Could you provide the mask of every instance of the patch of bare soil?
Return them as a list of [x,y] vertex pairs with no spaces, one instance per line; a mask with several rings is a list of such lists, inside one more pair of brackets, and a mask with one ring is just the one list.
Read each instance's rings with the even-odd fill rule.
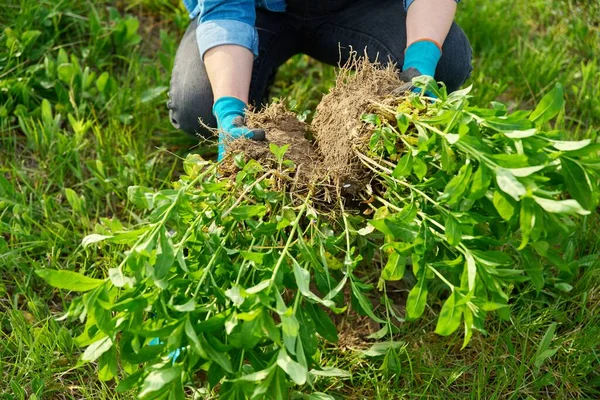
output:
[[[357,156],[357,151],[366,151],[372,130],[361,120],[361,116],[369,111],[373,104],[389,102],[393,91],[403,84],[394,66],[385,66],[362,59],[355,59],[353,62],[340,70],[335,87],[323,98],[317,109],[317,114],[310,127],[299,120],[281,104],[274,104],[259,112],[248,114],[248,125],[253,128],[263,128],[267,134],[264,142],[241,139],[232,142],[228,147],[228,152],[234,154],[243,152],[247,159],[254,159],[267,167],[276,167],[277,161],[269,147],[272,142],[278,146],[290,145],[285,157],[295,163],[294,185],[310,189],[326,202],[336,200],[339,196],[350,197],[363,192],[371,177],[368,170],[362,165]],[[222,164],[223,175],[234,175],[236,170],[231,157]],[[315,139],[314,144],[306,139],[309,130]]]
[[289,147],[284,158],[294,162],[297,173],[302,181],[308,184],[317,181],[319,172],[317,170],[320,164],[313,144],[306,139],[309,128],[306,124],[298,120],[295,114],[287,110],[283,104],[277,103],[269,106],[260,112],[247,114],[249,128],[262,128],[266,134],[266,141],[257,141],[245,139],[239,139],[232,142],[228,147],[228,151],[234,153],[244,152],[246,157],[258,161],[262,164],[272,166],[277,165],[277,159],[270,149],[271,144],[281,147],[288,145]]

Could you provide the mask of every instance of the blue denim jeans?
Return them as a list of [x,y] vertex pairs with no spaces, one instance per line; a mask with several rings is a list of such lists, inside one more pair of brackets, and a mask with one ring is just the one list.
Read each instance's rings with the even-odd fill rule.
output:
[[[406,42],[406,14],[403,1],[395,0],[287,0],[287,10],[283,13],[270,12],[262,9],[257,9],[256,26],[259,36],[259,51],[254,63],[250,93],[250,102],[258,107],[268,100],[269,89],[278,68],[293,55],[303,53],[323,62],[333,65],[345,62],[350,56],[351,48],[361,53],[365,49],[369,59],[390,60],[399,66],[403,65]],[[212,128],[217,126],[212,113],[213,96],[207,73],[199,54],[196,36],[197,20],[192,20],[177,50],[170,86],[168,106],[172,125],[188,134],[208,136],[208,132],[200,126],[199,119]],[[460,27],[453,23],[443,47],[443,53],[434,78],[445,83],[449,91],[457,90],[470,75],[472,54],[468,39]]]

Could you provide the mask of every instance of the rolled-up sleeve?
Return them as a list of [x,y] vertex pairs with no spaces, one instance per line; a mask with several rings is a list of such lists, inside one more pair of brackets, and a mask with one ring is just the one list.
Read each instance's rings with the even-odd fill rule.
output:
[[252,51],[256,57],[258,54],[258,34],[255,27],[256,13],[254,0],[229,1],[225,0],[206,0],[200,2],[200,10],[197,31],[196,29],[197,40],[201,57],[209,50],[217,46],[226,45],[236,45],[244,47]]
[[[404,2],[404,7],[407,11],[410,6],[415,0],[403,0]],[[453,0],[457,3],[458,3],[461,1],[459,0]]]

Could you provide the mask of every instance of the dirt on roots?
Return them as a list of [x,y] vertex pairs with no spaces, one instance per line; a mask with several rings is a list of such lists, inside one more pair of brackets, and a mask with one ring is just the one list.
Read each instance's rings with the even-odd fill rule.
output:
[[[315,117],[310,126],[298,120],[295,114],[289,111],[280,103],[273,104],[258,112],[249,112],[248,117],[248,127],[265,129],[266,141],[255,141],[244,139],[234,140],[228,147],[228,152],[234,155],[243,152],[246,159],[254,159],[264,166],[276,168],[277,160],[270,150],[270,144],[274,142],[277,146],[290,145],[284,158],[295,162],[294,186],[300,188],[309,188],[327,203],[342,196],[350,197],[363,192],[372,177],[368,170],[361,164],[356,152],[367,151],[373,127],[361,121],[361,116],[369,112],[373,104],[390,102],[391,95],[402,83],[394,66],[370,62],[364,59],[356,59],[339,71],[335,86],[323,98],[317,108]],[[224,175],[235,175],[236,169],[230,156],[223,164]],[[314,137],[314,142],[309,141],[306,137]]]

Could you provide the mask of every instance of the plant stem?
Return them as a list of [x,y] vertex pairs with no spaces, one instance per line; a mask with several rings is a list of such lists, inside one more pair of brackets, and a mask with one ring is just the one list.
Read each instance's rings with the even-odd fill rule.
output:
[[304,203],[293,224],[293,226],[285,246],[282,251],[280,256],[275,266],[270,280],[269,289],[274,285],[275,279],[280,268],[284,260],[293,241],[294,236],[298,228],[299,223],[307,208],[310,197],[310,192],[306,198]]
[[269,171],[268,171],[250,185],[246,188],[230,208],[224,212],[221,216],[221,219],[223,219],[229,215],[232,211],[234,209],[238,206],[246,195],[257,185],[274,172],[275,171],[271,170]]

